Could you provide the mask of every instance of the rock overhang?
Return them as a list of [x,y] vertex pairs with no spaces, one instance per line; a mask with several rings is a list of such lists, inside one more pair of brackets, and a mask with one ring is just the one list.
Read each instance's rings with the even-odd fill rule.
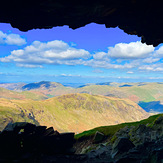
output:
[[70,28],[74,29],[82,27],[88,24],[93,22],[99,24],[105,24],[106,28],[114,27],[118,27],[128,34],[136,35],[140,37],[142,42],[151,45],[156,46],[163,42],[163,27],[162,18],[163,14],[162,10],[163,2],[162,0],[99,0],[88,0],[90,1],[80,0],[77,1],[73,0],[34,0],[36,1],[30,0],[21,1],[19,0],[14,1],[12,0],[8,0],[1,2],[0,19],[0,23],[11,23],[12,27],[17,28],[22,31],[26,31],[39,28],[40,29],[44,28],[45,29],[52,28],[58,26],[68,25]]

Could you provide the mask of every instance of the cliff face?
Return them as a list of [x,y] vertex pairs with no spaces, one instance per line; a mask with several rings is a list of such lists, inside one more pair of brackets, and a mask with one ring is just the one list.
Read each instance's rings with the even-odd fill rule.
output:
[[19,122],[23,121],[48,126],[52,126],[56,129],[61,132],[65,131],[74,132],[81,132],[95,127],[102,126],[110,125],[127,122],[131,122],[141,120],[148,117],[150,115],[135,103],[127,99],[114,98],[112,97],[98,96],[86,94],[69,94],[65,95],[56,97],[41,101],[25,100],[12,100],[0,99],[0,119],[1,129],[9,122]]

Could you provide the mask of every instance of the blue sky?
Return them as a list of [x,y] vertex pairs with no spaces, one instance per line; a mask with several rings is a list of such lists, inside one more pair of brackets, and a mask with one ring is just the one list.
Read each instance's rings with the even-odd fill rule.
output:
[[50,29],[37,29],[26,32],[22,32],[17,29],[13,28],[8,24],[0,24],[0,82],[35,82],[43,80],[54,81],[64,83],[86,83],[109,82],[140,82],[147,81],[151,82],[156,81],[163,82],[163,63],[162,59],[163,55],[163,46],[161,45],[155,48],[151,45],[142,44],[139,37],[133,35],[129,35],[117,28],[107,28],[103,25],[92,24],[75,30],[70,29],[68,26],[61,27],[57,27]]

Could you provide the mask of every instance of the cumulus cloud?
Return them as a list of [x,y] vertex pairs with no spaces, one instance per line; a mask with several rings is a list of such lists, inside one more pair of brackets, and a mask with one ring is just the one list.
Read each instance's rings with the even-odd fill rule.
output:
[[31,45],[24,48],[25,49],[13,50],[10,55],[0,59],[1,62],[13,62],[17,63],[18,66],[33,67],[39,67],[35,65],[52,64],[65,64],[67,65],[80,64],[79,62],[83,61],[80,59],[86,59],[90,57],[90,53],[87,51],[83,49],[77,49],[70,46],[66,43],[62,41],[56,40],[48,42],[46,42],[46,43],[38,41],[34,41]]
[[107,57],[109,57],[107,53],[103,52],[98,52],[94,54],[93,53],[93,58],[96,60],[105,60],[109,61],[109,58]]
[[0,33],[0,44],[16,45],[20,46],[26,44],[26,40],[19,35],[17,34],[9,34],[3,33],[1,30]]
[[[161,47],[154,53],[154,46],[149,46],[140,42],[132,42],[128,44],[122,43],[117,44],[113,47],[109,47],[107,52],[102,51],[98,52],[91,53],[83,49],[78,49],[71,45],[67,43],[60,40],[55,40],[53,41],[45,42],[35,41],[30,45],[18,50],[13,50],[10,55],[0,59],[1,62],[10,62],[15,63],[18,67],[35,68],[42,68],[46,64],[55,65],[59,64],[70,65],[80,65],[89,66],[94,68],[94,73],[101,73],[104,71],[99,70],[100,68],[111,69],[125,69],[126,74],[131,74],[137,71],[143,72],[146,71],[156,71],[160,72],[163,71],[163,64],[161,64],[161,58],[154,56],[163,54],[163,48]],[[4,32],[0,34],[5,35]]]
[[133,59],[144,58],[150,56],[150,54],[154,51],[154,47],[151,45],[142,44],[142,43],[138,41],[136,42],[132,42],[128,44],[126,43],[121,43],[117,44],[113,47],[109,47],[108,49],[108,53],[111,58],[126,59]]
[[154,56],[157,57],[162,58],[163,56],[163,46],[161,46],[157,51],[156,49]]

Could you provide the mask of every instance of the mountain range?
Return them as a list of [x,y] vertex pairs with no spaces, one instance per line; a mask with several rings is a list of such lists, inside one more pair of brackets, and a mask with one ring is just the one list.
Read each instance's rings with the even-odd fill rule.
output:
[[2,94],[2,89],[0,89],[0,97],[1,97],[9,99],[31,99],[36,100],[47,99],[52,97],[59,96],[66,94],[75,93],[87,93],[93,95],[102,95],[111,97],[124,98],[130,99],[130,100],[135,102],[145,110],[152,113],[163,112],[163,83],[141,83],[115,83],[107,82],[103,83],[91,84],[82,85],[77,88],[62,85],[62,84],[54,82],[44,81],[39,82],[26,84],[24,83],[15,83],[0,84],[0,87],[4,87],[3,88],[12,90],[12,92],[3,89],[3,93]]
[[0,98],[0,129],[3,129],[6,124],[10,122],[19,122],[23,121],[33,123],[39,125],[53,126],[56,129],[61,132],[74,132],[78,133],[98,126],[110,125],[141,120],[148,117],[150,115],[146,112],[134,102],[128,99],[122,99],[114,97],[108,97],[100,95],[92,95],[84,93],[77,93],[73,94],[69,94],[38,101],[29,99],[19,100],[12,100]]

